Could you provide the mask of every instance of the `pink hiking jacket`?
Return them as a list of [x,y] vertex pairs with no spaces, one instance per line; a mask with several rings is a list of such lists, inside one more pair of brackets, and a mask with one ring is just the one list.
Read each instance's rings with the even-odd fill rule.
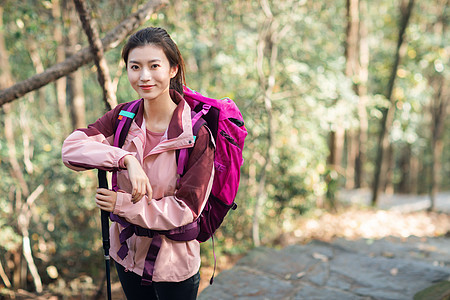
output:
[[[191,223],[199,216],[205,205],[211,190],[214,174],[214,145],[208,129],[202,127],[199,131],[194,143],[191,120],[191,109],[179,93],[171,90],[171,96],[178,105],[174,112],[170,123],[160,143],[147,155],[143,156],[146,140],[146,123],[143,116],[143,101],[141,104],[122,148],[113,147],[114,128],[117,117],[124,104],[119,105],[85,129],[78,129],[68,136],[62,147],[62,159],[66,166],[77,171],[95,168],[109,171],[118,170],[117,182],[119,189],[114,213],[131,223],[146,228],[157,230],[170,230]],[[189,278],[198,272],[200,265],[200,246],[197,240],[178,242],[162,236],[162,244],[155,263],[153,281],[179,282]],[[142,276],[147,252],[151,243],[151,238],[133,235],[127,242],[129,250],[127,255],[123,260],[118,257],[117,252],[120,248],[119,234],[123,228],[114,221],[110,229],[111,248],[110,253],[111,257],[130,271]],[[133,154],[140,162],[150,181],[153,191],[153,199],[149,199],[145,195],[136,205],[131,202],[131,184],[129,180],[127,170],[120,169],[119,160],[127,154]],[[177,185],[177,176],[176,149],[193,147],[188,162],[185,173]]]

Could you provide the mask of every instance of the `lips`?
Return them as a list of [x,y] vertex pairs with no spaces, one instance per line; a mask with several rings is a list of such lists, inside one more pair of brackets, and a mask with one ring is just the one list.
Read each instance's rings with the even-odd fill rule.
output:
[[139,85],[139,88],[143,90],[150,90],[155,86],[153,85]]

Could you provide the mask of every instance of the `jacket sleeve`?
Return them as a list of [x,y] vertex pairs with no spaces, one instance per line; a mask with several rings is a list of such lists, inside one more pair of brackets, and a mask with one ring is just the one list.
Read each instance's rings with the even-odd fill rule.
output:
[[114,213],[124,218],[131,223],[146,228],[157,230],[167,230],[182,226],[191,223],[199,216],[205,205],[211,191],[214,174],[214,147],[208,128],[202,127],[199,131],[195,144],[192,151],[189,156],[185,174],[181,178],[177,190],[173,196],[166,196],[160,199],[153,199],[149,201],[146,195],[138,202],[134,204],[131,201],[131,195],[123,192],[118,192]]
[[71,169],[77,171],[81,171],[94,168],[101,169],[108,171],[117,170],[119,167],[119,160],[124,156],[130,153],[122,149],[112,146],[114,131],[115,121],[122,105],[118,105],[115,109],[110,111],[86,128],[78,129],[68,136],[65,140],[62,147],[62,159],[64,164]]

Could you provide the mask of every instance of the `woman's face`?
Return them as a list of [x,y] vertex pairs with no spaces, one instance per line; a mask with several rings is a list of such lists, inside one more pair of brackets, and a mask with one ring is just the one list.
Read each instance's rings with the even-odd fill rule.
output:
[[169,95],[170,79],[176,76],[179,67],[171,67],[169,62],[164,52],[161,47],[149,44],[141,47],[134,48],[130,51],[128,56],[127,69],[128,78],[130,83],[140,96],[146,100],[158,100],[161,96],[165,97]]

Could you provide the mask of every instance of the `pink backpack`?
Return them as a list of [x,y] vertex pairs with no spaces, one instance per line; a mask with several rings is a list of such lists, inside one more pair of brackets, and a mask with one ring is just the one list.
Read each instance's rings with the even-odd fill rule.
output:
[[[195,239],[202,243],[212,238],[214,247],[213,233],[219,228],[230,209],[236,210],[237,206],[234,201],[239,186],[240,176],[240,169],[243,163],[242,151],[247,134],[242,115],[234,102],[228,98],[220,100],[205,97],[199,93],[184,87],[184,97],[192,110],[192,124],[194,137],[203,125],[207,125],[214,139],[216,146],[214,162],[215,170],[212,189],[204,209],[198,219],[191,223],[181,227],[165,231],[157,231],[139,227],[114,214],[110,215],[111,220],[120,223],[124,228],[119,237],[122,245],[118,253],[119,257],[124,259],[128,253],[128,248],[126,240],[134,234],[151,237],[153,239],[149,249],[143,274],[142,284],[151,284],[155,261],[161,245],[160,234],[177,241],[187,241]],[[126,104],[120,112],[116,124],[114,146],[122,147],[131,124],[139,107],[140,100],[135,100]],[[181,149],[178,153],[178,168],[177,173],[182,176],[188,160],[189,149]],[[113,190],[117,190],[117,173],[113,171],[112,182]],[[213,284],[214,272],[209,283]],[[215,259],[214,270],[216,266]]]
[[[192,120],[194,131],[197,131],[195,125],[200,117],[205,120],[212,134],[216,144],[215,159],[214,158],[215,173],[213,183],[212,190],[207,203],[199,219],[200,225],[200,232],[197,238],[198,241],[203,242],[210,238],[221,224],[224,218],[230,209],[236,209],[237,206],[234,201],[239,186],[240,176],[240,169],[243,163],[242,151],[244,146],[244,141],[247,134],[242,115],[235,103],[231,99],[227,98],[219,100],[208,98],[184,86],[184,98],[193,111],[197,113]],[[187,162],[186,155],[187,150],[183,149],[180,153],[178,164],[178,173],[182,175],[182,169]]]

